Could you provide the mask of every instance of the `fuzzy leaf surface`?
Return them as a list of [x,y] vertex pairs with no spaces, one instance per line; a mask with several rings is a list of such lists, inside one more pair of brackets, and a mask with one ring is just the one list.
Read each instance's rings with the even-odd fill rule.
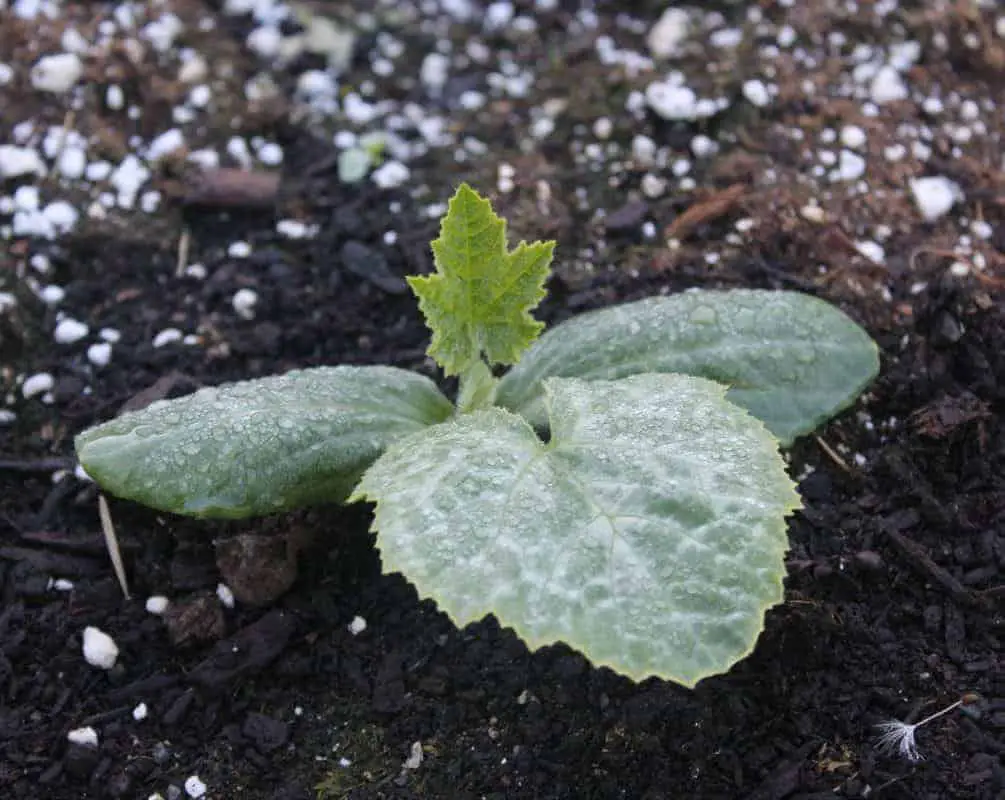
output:
[[457,375],[481,358],[493,364],[514,364],[544,327],[529,314],[544,296],[554,242],[521,243],[513,250],[507,250],[505,221],[493,212],[490,203],[463,183],[449,202],[448,211],[441,223],[440,237],[432,243],[436,270],[432,275],[408,277],[408,281],[419,300],[420,308],[433,335],[428,352],[448,375]]
[[542,380],[552,376],[597,379],[613,379],[646,372],[681,373],[709,378],[730,386],[728,397],[761,419],[785,446],[850,405],[879,372],[878,348],[866,332],[834,306],[802,293],[752,290],[693,291],[667,297],[651,298],[578,315],[548,330],[497,385],[496,403],[524,415],[537,428],[546,424]]
[[545,445],[523,418],[500,408],[482,409],[424,430],[392,446],[365,474],[352,498],[376,501],[374,526],[386,570],[401,572],[462,626],[492,613],[535,648],[563,640],[593,661],[639,680],[654,674],[692,687],[700,678],[723,672],[751,651],[762,627],[765,610],[783,599],[784,554],[787,547],[785,516],[800,504],[772,437],[763,424],[724,398],[725,387],[708,380],[680,375],[646,374],[615,381],[548,380],[544,383],[552,437]]
[[396,439],[448,418],[454,408],[429,379],[398,368],[338,366],[300,370],[281,375],[202,389],[188,396],[158,402],[82,432],[75,441],[80,462],[89,475],[109,493],[166,511],[193,516],[235,518],[272,513],[316,503],[344,501],[366,468]]

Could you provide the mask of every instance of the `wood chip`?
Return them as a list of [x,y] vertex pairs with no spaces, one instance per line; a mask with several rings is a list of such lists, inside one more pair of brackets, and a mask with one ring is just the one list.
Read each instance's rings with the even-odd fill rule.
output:
[[261,208],[273,205],[276,200],[280,184],[280,174],[272,172],[252,171],[230,168],[221,168],[199,172],[188,178],[182,198],[183,202],[188,205],[223,207],[246,207]]
[[746,186],[742,184],[735,184],[706,198],[691,206],[666,227],[664,234],[667,239],[683,240],[692,232],[700,226],[716,220],[726,215],[736,204],[746,191]]

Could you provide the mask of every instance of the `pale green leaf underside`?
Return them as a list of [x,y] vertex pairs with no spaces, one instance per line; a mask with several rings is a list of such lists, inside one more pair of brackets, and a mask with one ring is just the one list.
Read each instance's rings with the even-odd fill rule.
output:
[[493,213],[491,205],[464,183],[450,201],[448,211],[442,221],[440,235],[432,244],[436,269],[432,275],[407,278],[433,335],[428,352],[448,375],[458,375],[482,357],[491,364],[513,364],[544,327],[528,313],[543,299],[554,242],[520,243],[513,251],[507,251],[505,221]]
[[550,379],[546,383],[553,438],[545,445],[522,418],[499,408],[476,411],[420,432],[391,447],[364,476],[352,498],[377,501],[374,526],[386,570],[401,572],[462,626],[491,612],[534,647],[564,640],[593,661],[639,680],[654,674],[690,686],[706,676],[723,672],[749,652],[763,626],[764,611],[782,599],[787,514],[799,504],[771,434],[745,411],[724,399],[724,387],[703,379],[677,375],[646,374],[611,382]]
[[879,372],[878,349],[867,333],[835,307],[811,296],[792,292],[734,290],[730,291],[697,291],[639,301],[579,315],[547,331],[526,353],[519,364],[502,378],[497,390],[497,403],[522,414],[538,428],[546,422],[541,380],[554,376],[608,380],[646,372],[674,372],[706,377],[731,386],[728,397],[764,421],[785,447],[851,404]]
[[108,492],[162,510],[195,516],[236,518],[271,513],[316,503],[344,501],[365,469],[396,439],[448,418],[453,407],[429,379],[398,368],[341,366],[307,369],[276,376],[204,389],[185,397],[158,402],[85,431],[75,439],[79,460],[90,476]]

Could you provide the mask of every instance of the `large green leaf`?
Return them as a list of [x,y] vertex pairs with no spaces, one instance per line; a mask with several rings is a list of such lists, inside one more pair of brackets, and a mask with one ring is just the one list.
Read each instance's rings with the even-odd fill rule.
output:
[[419,300],[419,305],[433,334],[428,352],[449,376],[460,374],[482,358],[493,364],[513,364],[544,327],[528,313],[542,300],[554,246],[553,242],[520,243],[513,251],[506,250],[506,221],[493,213],[490,203],[463,183],[450,201],[448,211],[441,223],[440,237],[432,243],[436,269],[432,275],[408,277],[408,281]]
[[657,675],[690,686],[706,676],[723,672],[750,652],[763,625],[764,612],[783,598],[784,554],[787,548],[785,516],[800,504],[771,435],[760,422],[724,398],[725,387],[703,379],[679,375],[646,374],[611,382],[550,379],[545,384],[552,436],[545,445],[523,418],[498,408],[475,411],[408,437],[390,448],[365,474],[352,498],[377,501],[374,526],[386,569],[402,572],[461,626],[492,612],[534,647],[561,640],[581,650],[589,659],[637,679]]
[[165,511],[195,516],[236,518],[276,512],[315,503],[344,501],[365,469],[396,439],[448,418],[453,407],[429,379],[398,368],[339,366],[292,371],[284,375],[202,389],[192,395],[156,403],[85,431],[75,439],[79,460],[89,475],[108,492]]
[[867,333],[832,305],[801,293],[751,290],[697,291],[639,301],[579,315],[549,330],[527,352],[517,366],[504,376],[497,388],[496,403],[522,414],[538,428],[546,423],[541,381],[551,376],[611,379],[647,372],[678,373],[707,377],[730,386],[729,399],[758,416],[786,446],[852,403],[879,372],[878,349]]

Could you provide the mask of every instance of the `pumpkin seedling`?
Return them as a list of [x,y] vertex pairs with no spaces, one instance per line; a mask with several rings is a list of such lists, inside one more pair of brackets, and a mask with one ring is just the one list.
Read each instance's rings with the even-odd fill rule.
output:
[[543,297],[554,245],[540,242],[507,248],[504,222],[474,190],[463,184],[452,199],[433,248],[436,272],[408,279],[433,334],[429,353],[460,385],[456,406],[428,378],[393,367],[324,367],[207,389],[117,418],[79,434],[76,444],[82,466],[107,491],[172,513],[230,518],[277,512],[313,503],[374,501],[374,524],[385,568],[402,572],[461,626],[492,612],[534,647],[564,640],[591,659],[637,679],[657,675],[690,686],[706,676],[723,672],[753,649],[767,609],[782,600],[787,517],[800,503],[778,450],[852,403],[878,371],[877,349],[867,334],[837,309],[812,297],[792,292],[704,291],[657,297],[580,315],[547,331],[530,313]]

